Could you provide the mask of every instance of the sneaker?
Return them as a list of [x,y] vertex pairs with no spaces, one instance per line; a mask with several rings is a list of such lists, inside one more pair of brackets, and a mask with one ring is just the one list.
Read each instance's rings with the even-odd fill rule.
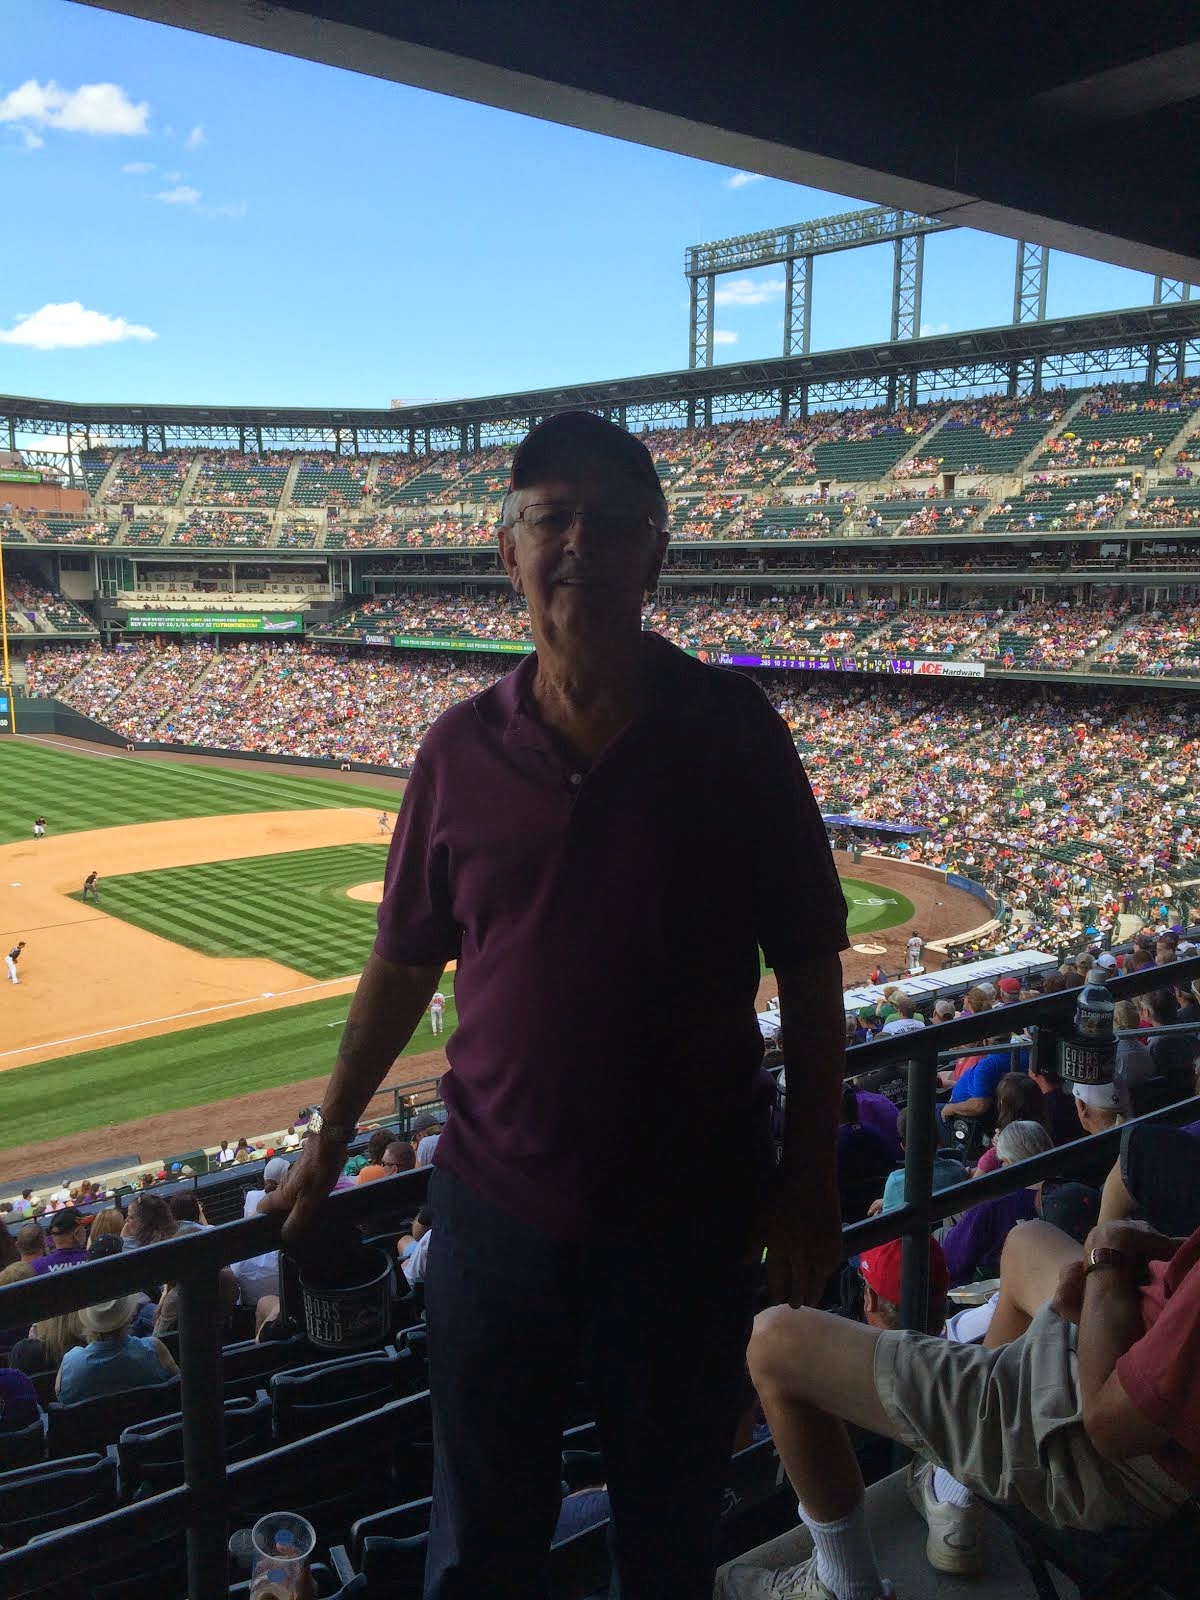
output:
[[[745,1563],[733,1565],[725,1576],[725,1592],[730,1600],[838,1600],[836,1594],[820,1578],[817,1572],[817,1559],[815,1553],[802,1562],[784,1569],[758,1568]],[[882,1579],[879,1600],[895,1600],[895,1590],[890,1581]]]
[[968,1575],[980,1573],[984,1566],[980,1526],[981,1521],[979,1505],[973,1503],[965,1508],[938,1501],[933,1490],[935,1467],[929,1460],[912,1461],[907,1469],[906,1486],[911,1504],[927,1525],[926,1555],[931,1566],[937,1571],[948,1574]]

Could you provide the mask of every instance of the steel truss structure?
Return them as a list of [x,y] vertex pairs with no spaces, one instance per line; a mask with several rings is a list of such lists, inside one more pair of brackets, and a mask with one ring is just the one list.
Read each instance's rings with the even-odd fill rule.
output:
[[0,447],[20,452],[29,465],[59,468],[77,483],[79,454],[105,445],[150,450],[327,450],[342,454],[463,452],[513,442],[540,418],[567,408],[591,408],[632,429],[694,427],[744,417],[799,417],[831,407],[903,407],[921,401],[995,390],[1012,395],[1099,378],[1156,380],[1200,369],[1200,299],[1182,299],[1141,308],[850,348],[451,402],[372,410],[87,404],[0,396]]

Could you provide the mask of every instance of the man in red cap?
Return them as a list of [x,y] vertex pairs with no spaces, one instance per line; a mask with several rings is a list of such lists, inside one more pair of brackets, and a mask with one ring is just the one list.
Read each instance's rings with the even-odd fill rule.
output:
[[1012,975],[999,978],[996,987],[1002,1004],[1014,1004],[1020,999],[1021,987],[1019,979]]
[[[897,1238],[866,1251],[860,1256],[858,1270],[863,1283],[863,1315],[868,1326],[895,1330],[898,1326],[901,1283],[902,1241]],[[931,1238],[929,1254],[929,1285],[927,1331],[932,1334],[940,1333],[945,1323],[949,1281],[945,1258],[938,1240]]]
[[[284,1189],[263,1207],[293,1210],[289,1233],[302,1228],[340,1173],[348,1132],[424,1013],[446,963],[455,960],[458,1021],[441,1086],[449,1117],[438,1143],[429,1195],[437,1216],[425,1275],[436,1471],[425,1582],[426,1600],[524,1600],[543,1591],[546,1557],[559,1509],[561,1435],[586,1355],[614,1517],[614,1548],[624,1600],[709,1600],[763,1241],[779,1298],[813,1299],[841,1258],[835,1150],[845,1039],[839,952],[846,947],[845,908],[823,825],[787,726],[749,678],[696,660],[641,627],[644,596],[656,587],[668,540],[666,502],[646,446],[602,417],[575,411],[539,423],[517,449],[499,526],[500,555],[513,590],[525,600],[536,650],[512,674],[436,721],[418,752],[390,849],[376,943],[362,976],[319,1118]],[[790,1098],[782,1158],[775,1164],[756,1004],[760,946],[778,979],[785,1059],[803,1093]],[[637,1248],[611,1227],[635,1195]]]

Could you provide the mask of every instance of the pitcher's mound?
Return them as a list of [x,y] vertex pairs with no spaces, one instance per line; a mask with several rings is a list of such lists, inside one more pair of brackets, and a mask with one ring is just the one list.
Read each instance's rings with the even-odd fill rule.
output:
[[345,891],[348,898],[355,900],[376,904],[380,903],[385,883],[381,880],[375,882],[363,883],[349,888]]

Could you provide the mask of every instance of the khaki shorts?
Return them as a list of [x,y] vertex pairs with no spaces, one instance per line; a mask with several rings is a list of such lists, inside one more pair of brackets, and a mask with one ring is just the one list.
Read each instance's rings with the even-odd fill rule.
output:
[[874,1376],[879,1396],[901,1439],[913,1451],[935,1461],[965,1485],[999,1504],[1020,1505],[1049,1527],[1091,1530],[1152,1525],[1165,1519],[1188,1498],[1187,1492],[1148,1456],[1121,1462],[1106,1461],[1096,1452],[1083,1427],[1074,1328],[1047,1306],[1038,1312],[1025,1336],[995,1351],[908,1332],[884,1332],[876,1345]]

